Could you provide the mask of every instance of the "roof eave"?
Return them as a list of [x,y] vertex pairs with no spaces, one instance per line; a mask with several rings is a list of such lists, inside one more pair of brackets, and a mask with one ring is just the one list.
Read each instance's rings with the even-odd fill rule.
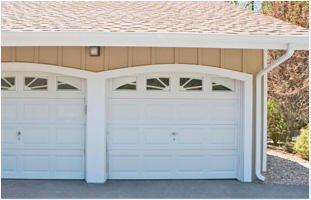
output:
[[78,32],[74,31],[66,32],[57,31],[53,32],[44,31],[38,32],[31,31],[27,32],[18,32],[2,31],[2,46],[126,46],[149,47],[182,47],[205,48],[221,48],[266,49],[286,49],[288,44],[290,44],[297,50],[308,50],[309,46],[309,39],[308,35],[292,35],[288,36],[280,35],[254,35],[232,34],[220,34],[198,33],[170,33],[128,32]]

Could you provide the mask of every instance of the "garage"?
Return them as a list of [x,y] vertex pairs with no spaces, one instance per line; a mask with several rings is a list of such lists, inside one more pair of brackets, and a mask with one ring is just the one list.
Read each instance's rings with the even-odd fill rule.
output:
[[108,127],[108,179],[198,179],[221,178],[238,178],[240,172],[242,127],[241,122],[242,113],[241,98],[242,93],[240,81],[229,78],[198,73],[178,73],[151,73],[120,77],[111,79],[109,86]]
[[2,178],[43,179],[84,179],[85,175],[84,162],[85,112],[84,93],[84,80],[69,76],[40,72],[2,72],[1,88],[2,92]]

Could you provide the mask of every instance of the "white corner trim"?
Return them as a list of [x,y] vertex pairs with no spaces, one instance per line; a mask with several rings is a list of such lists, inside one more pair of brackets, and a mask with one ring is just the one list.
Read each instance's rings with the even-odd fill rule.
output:
[[243,94],[244,98],[243,101],[244,105],[243,110],[243,127],[244,131],[243,132],[244,136],[243,141],[243,164],[244,168],[243,181],[246,182],[251,182],[252,180],[252,171],[253,151],[252,146],[253,148],[253,80],[252,78],[249,80],[245,81],[243,86],[244,90]]
[[63,31],[51,32],[47,31],[41,32],[16,32],[2,31],[2,46],[118,46],[157,47],[182,47],[205,48],[222,48],[267,49],[287,49],[287,43],[291,43],[294,48],[298,50],[308,50],[308,35],[291,35],[287,36],[255,35],[229,34],[190,33],[166,33],[152,33],[144,32],[140,33],[130,32],[77,32],[61,32]]
[[256,74],[256,148],[255,169],[256,175],[260,180],[264,181],[266,179],[265,178],[262,174],[262,168],[263,156],[262,158],[263,150],[262,152],[263,146],[263,134],[262,130],[263,126],[262,107],[262,79],[264,75],[265,75],[274,68],[288,59],[292,56],[295,50],[289,43],[287,49],[286,53],[276,60],[271,63],[270,65],[265,68],[264,68]]

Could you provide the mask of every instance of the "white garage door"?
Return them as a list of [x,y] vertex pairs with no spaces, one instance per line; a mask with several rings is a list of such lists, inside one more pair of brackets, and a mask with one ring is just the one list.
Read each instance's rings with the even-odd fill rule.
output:
[[108,146],[109,166],[109,179],[190,179],[227,178],[237,178],[239,166],[239,142],[241,130],[241,101],[240,82],[231,79],[199,74],[169,74],[150,74],[112,79],[109,106]]
[[84,179],[84,133],[85,131],[83,81],[81,79],[52,74],[20,72],[2,73],[2,134],[2,178],[50,179]]

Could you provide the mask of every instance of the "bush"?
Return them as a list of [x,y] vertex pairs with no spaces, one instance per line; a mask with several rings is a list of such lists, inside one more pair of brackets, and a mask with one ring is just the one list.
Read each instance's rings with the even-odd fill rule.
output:
[[288,140],[287,140],[284,145],[283,148],[286,152],[291,153],[295,152],[294,151],[293,147],[294,149],[294,143]]
[[285,142],[287,138],[287,125],[282,114],[280,106],[276,101],[271,99],[271,100],[268,101],[268,133],[269,137],[273,142],[276,146],[279,142]]
[[302,130],[301,128],[300,134],[297,139],[294,145],[294,151],[299,154],[305,159],[309,160],[309,129],[307,128],[303,128]]

